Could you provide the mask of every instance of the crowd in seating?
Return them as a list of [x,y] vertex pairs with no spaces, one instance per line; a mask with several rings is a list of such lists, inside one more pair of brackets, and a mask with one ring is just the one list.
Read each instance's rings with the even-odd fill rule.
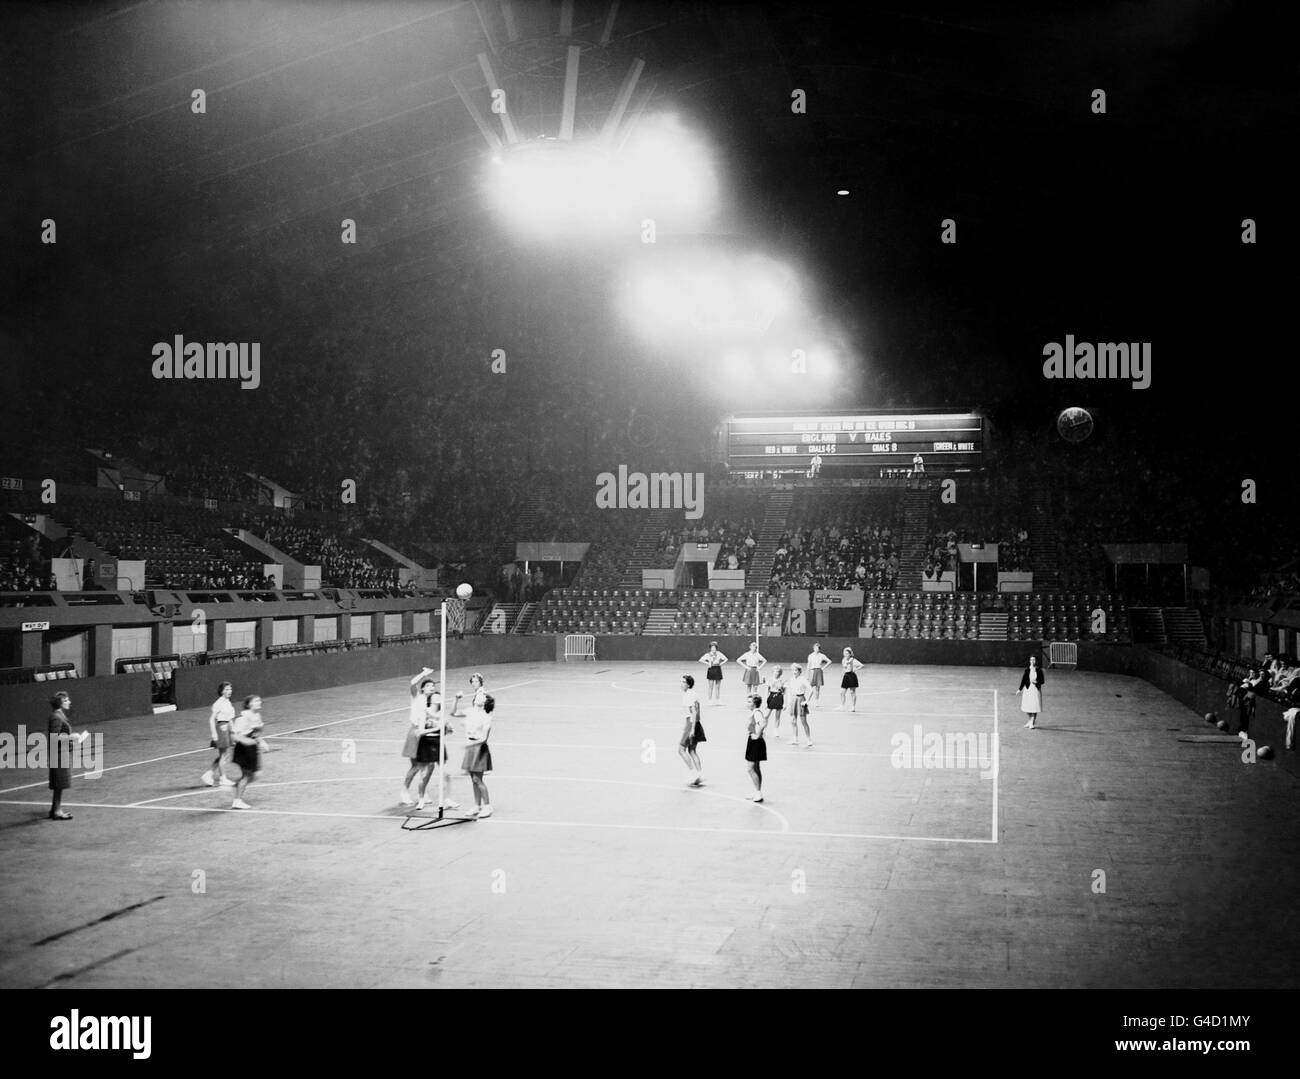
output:
[[739,522],[726,519],[707,524],[701,523],[665,529],[659,537],[658,550],[669,559],[675,559],[682,546],[687,543],[721,543],[715,569],[745,569],[749,566],[757,540],[758,525],[751,517]]
[[1300,703],[1300,663],[1292,656],[1274,655],[1270,653],[1265,656],[1263,662],[1257,665],[1239,685],[1242,690],[1266,696],[1283,703],[1294,704]]
[[275,578],[270,575],[262,576],[257,568],[250,565],[240,566],[212,559],[196,573],[186,578],[162,578],[158,581],[162,587],[193,589],[255,589],[276,588]]
[[56,586],[55,578],[49,566],[31,558],[27,553],[20,551],[15,551],[6,555],[0,563],[0,591],[15,592],[38,591],[54,591]]
[[215,458],[209,453],[198,452],[165,465],[165,484],[169,493],[181,496],[257,504],[262,494],[259,483],[245,473],[231,467],[226,460]]
[[889,522],[868,522],[855,525],[837,519],[811,527],[801,527],[781,535],[774,561],[769,591],[774,595],[788,588],[868,590],[893,587],[898,578],[900,553],[895,530]]
[[499,574],[497,586],[497,596],[502,602],[517,603],[535,602],[552,589],[571,581],[580,567],[580,563],[574,563],[562,574],[556,569],[539,564],[533,564],[527,570],[521,563],[511,562],[503,565]]
[[1263,604],[1271,603],[1280,597],[1300,594],[1300,574],[1289,572],[1270,575],[1252,590],[1247,598],[1251,601]]
[[1021,525],[1008,523],[987,516],[982,518],[964,519],[944,530],[940,529],[930,533],[925,540],[926,558],[923,571],[926,580],[938,580],[943,573],[956,570],[958,563],[958,543],[979,543],[998,544],[998,567],[1001,572],[1032,571],[1029,531]]
[[297,561],[321,567],[321,583],[344,588],[397,588],[399,580],[398,567],[378,567],[371,558],[349,549],[341,539],[314,525],[263,517],[257,532],[259,536]]

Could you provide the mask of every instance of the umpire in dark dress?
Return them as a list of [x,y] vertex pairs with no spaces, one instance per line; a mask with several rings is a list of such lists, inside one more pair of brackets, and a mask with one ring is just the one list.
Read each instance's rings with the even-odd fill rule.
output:
[[71,786],[71,739],[75,737],[66,713],[72,702],[67,692],[58,692],[50,698],[51,713],[48,724],[49,786],[52,792],[52,804],[49,817],[54,820],[70,820],[73,816],[60,808],[63,792]]

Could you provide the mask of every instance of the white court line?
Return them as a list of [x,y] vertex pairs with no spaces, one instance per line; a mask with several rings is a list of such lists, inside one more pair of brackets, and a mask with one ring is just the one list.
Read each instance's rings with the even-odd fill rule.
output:
[[998,819],[1000,758],[998,722],[998,691],[993,689],[993,770],[992,829],[992,843],[998,843]]
[[[564,776],[535,776],[505,773],[493,773],[505,779],[532,781],[606,784],[610,785],[639,787],[664,791],[679,791],[687,786],[644,783],[640,782]],[[393,776],[382,776],[324,778],[258,783],[258,788],[265,788],[347,782],[393,782]],[[124,808],[140,808],[175,799],[200,796],[215,793],[219,788],[200,788],[129,804]],[[742,803],[748,799],[701,787],[696,793]],[[783,833],[790,830],[789,822],[780,812],[762,803],[758,803],[758,807],[775,816],[781,823]]]
[[[616,751],[640,754],[641,746],[628,743],[613,745],[599,744],[547,743],[520,743],[498,742],[494,740],[490,744],[495,748],[583,749]],[[821,750],[814,747],[816,751],[812,753],[791,753],[788,758],[808,760],[823,757],[877,758],[893,759],[895,752],[862,752]],[[401,745],[401,740],[392,738],[348,738],[347,741],[397,745]],[[291,739],[295,742],[316,741],[337,744],[344,739],[320,737],[301,736]],[[654,728],[661,730],[679,730],[678,724]],[[779,743],[790,748],[790,743],[782,739],[773,739]],[[976,769],[945,769],[960,772]],[[900,771],[914,771],[911,769],[900,769]],[[453,773],[458,777],[465,773]]]
[[[990,844],[990,839],[972,838],[917,836],[867,833],[838,833],[662,825],[642,825],[584,822],[515,820],[505,819],[495,815],[486,822],[490,825],[511,825],[543,827],[577,828],[773,836],[809,838],[830,838],[858,840],[910,841],[943,843]],[[312,818],[393,821],[401,818],[401,814],[368,814],[250,809],[242,810],[202,807],[151,805],[130,805],[99,803],[72,803],[64,801],[64,808],[93,809],[109,809],[201,813],[222,813],[250,817],[260,814]],[[0,799],[0,805],[29,806],[45,809],[47,803]],[[759,808],[771,808],[760,802]]]
[[[620,684],[616,682],[610,682],[610,686],[622,692],[635,693],[645,695],[670,696],[681,693],[680,689],[667,688],[647,689],[641,689]],[[858,698],[882,695],[888,695],[911,692],[914,687],[902,687],[895,689],[864,691],[858,691]],[[758,685],[765,688],[771,684],[763,682]],[[828,685],[822,688],[829,690],[835,688]],[[698,688],[700,679],[696,679]]]
[[[283,737],[305,731],[316,730],[335,725],[409,711],[409,704],[401,707],[312,725],[264,735],[268,739]],[[211,747],[202,748],[166,755],[141,761],[131,762],[102,769],[91,778],[98,778],[104,772],[145,765],[195,754],[212,752]],[[48,779],[43,782],[36,782],[10,788],[0,788],[0,795],[48,785]],[[497,692],[530,684],[536,680],[528,680],[523,682],[494,688]],[[73,778],[86,778],[87,774],[83,772]]]

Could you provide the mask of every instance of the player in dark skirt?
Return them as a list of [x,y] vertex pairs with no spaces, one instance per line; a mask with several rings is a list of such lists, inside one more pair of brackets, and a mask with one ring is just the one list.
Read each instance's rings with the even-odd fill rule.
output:
[[[768,691],[766,699],[767,716],[770,720],[774,716],[774,729],[779,738],[780,723],[785,707],[785,692],[786,684],[781,667],[777,666],[774,670],[771,680],[768,684]],[[797,738],[797,723],[794,731]]]
[[864,665],[854,657],[852,649],[845,647],[841,664],[843,671],[841,686],[841,704],[837,710],[844,710],[845,701],[850,702],[850,711],[856,711],[856,697],[859,684],[857,673]]
[[748,737],[744,759],[749,763],[748,772],[755,789],[754,793],[746,798],[757,803],[763,803],[761,762],[767,760],[767,750],[764,734],[766,726],[766,720],[762,707],[762,698],[754,694],[749,699]]
[[[411,698],[408,715],[409,723],[402,753],[411,763],[403,783],[400,801],[402,805],[424,809],[425,793],[439,758],[445,762],[448,755],[438,735],[438,720],[442,705],[437,681],[429,677],[433,672],[431,668],[425,667],[410,682]],[[460,804],[450,800],[450,776],[446,776],[448,799],[443,804],[444,808],[458,808]],[[411,786],[418,776],[420,780],[418,802],[411,792]],[[447,734],[453,730],[448,724]]]
[[71,820],[72,815],[61,809],[62,794],[71,786],[71,741],[85,742],[86,732],[79,736],[74,734],[67,716],[72,700],[67,692],[53,694],[49,701],[51,712],[48,723],[49,787],[52,793],[52,802],[49,818],[55,820]]
[[476,807],[471,814],[481,818],[490,817],[493,812],[488,791],[483,779],[484,774],[492,770],[492,758],[488,742],[491,725],[490,717],[495,707],[494,698],[483,691],[481,676],[479,685],[466,718],[465,731],[467,742],[462,762],[462,769],[469,774],[473,785]]
[[235,795],[232,809],[250,809],[243,796],[249,784],[256,779],[261,769],[261,756],[264,743],[260,735],[264,725],[261,713],[262,699],[254,695],[244,699],[243,710],[233,723],[231,732],[233,741],[232,762],[241,769],[241,774],[235,785]]
[[697,751],[698,744],[707,740],[700,719],[700,704],[698,695],[694,689],[694,678],[689,675],[682,677],[683,703],[685,713],[683,733],[679,743],[679,754],[695,776],[689,785],[695,787],[703,787],[702,774],[702,766]]
[[708,687],[708,700],[715,705],[721,705],[720,694],[723,676],[722,665],[729,661],[726,656],[718,650],[717,641],[710,643],[710,651],[700,658],[699,663],[707,665],[706,680]]

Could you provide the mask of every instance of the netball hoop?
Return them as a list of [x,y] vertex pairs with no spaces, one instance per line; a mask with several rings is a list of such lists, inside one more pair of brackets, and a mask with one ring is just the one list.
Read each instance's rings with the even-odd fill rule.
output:
[[[477,818],[453,816],[447,814],[444,807],[446,770],[449,762],[438,760],[438,790],[436,816],[429,816],[423,811],[406,814],[401,826],[404,831],[424,831],[464,823],[473,823]],[[440,645],[439,687],[442,703],[439,713],[439,756],[446,752],[446,719],[449,697],[446,680],[447,605],[445,599],[441,602],[440,613],[441,624]]]

